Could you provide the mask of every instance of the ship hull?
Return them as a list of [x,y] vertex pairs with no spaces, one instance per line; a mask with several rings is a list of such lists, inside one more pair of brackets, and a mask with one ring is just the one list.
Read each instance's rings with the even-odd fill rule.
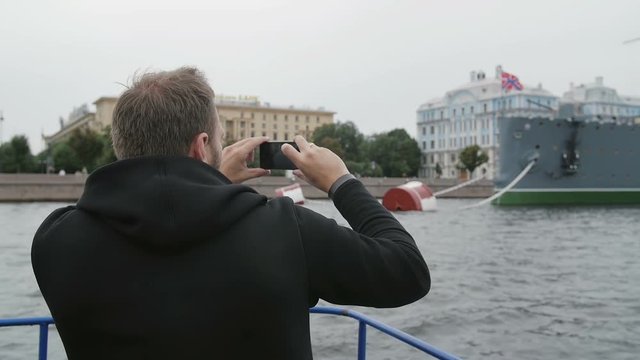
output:
[[495,181],[496,190],[502,190],[525,169],[530,162],[536,161],[530,171],[510,190],[494,201],[495,205],[622,205],[640,204],[640,126],[632,119],[615,123],[605,123],[593,121],[537,118],[501,118],[500,123],[500,168]]
[[531,205],[627,205],[640,204],[640,189],[625,189],[621,190],[603,189],[590,189],[586,190],[582,189],[578,190],[574,189],[542,189],[527,189],[527,191],[509,191],[493,202],[495,205],[508,206]]

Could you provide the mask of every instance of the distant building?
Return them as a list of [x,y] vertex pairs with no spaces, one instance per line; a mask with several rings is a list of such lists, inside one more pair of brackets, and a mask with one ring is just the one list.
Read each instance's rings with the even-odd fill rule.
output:
[[640,97],[636,97],[623,95],[619,95],[615,89],[604,86],[603,81],[603,77],[596,77],[594,83],[582,84],[578,86],[570,85],[570,90],[564,93],[561,100],[560,116],[582,115],[591,116],[598,116],[613,119],[614,117],[619,118],[635,118],[640,117]]
[[[292,140],[296,134],[310,137],[315,129],[325,124],[334,123],[334,112],[327,111],[322,108],[314,109],[272,106],[268,103],[261,103],[257,97],[251,96],[221,96],[216,96],[215,101],[221,123],[225,130],[227,143],[247,137],[258,136],[267,136],[274,141]],[[53,135],[43,137],[48,147],[67,138],[74,130],[86,127],[99,131],[112,124],[113,112],[118,97],[102,97],[95,101],[95,112],[90,111],[87,105],[74,109],[67,119],[60,119],[61,129]]]
[[283,141],[292,140],[295,135],[301,135],[308,138],[312,135],[315,129],[323,125],[334,123],[334,112],[328,111],[323,108],[313,109],[294,107],[271,106],[270,103],[261,103],[257,97],[243,96],[226,96],[222,95],[215,98],[219,116],[226,133],[226,138],[228,142],[255,136],[268,136],[271,141]]
[[69,115],[67,119],[60,118],[60,130],[49,136],[43,136],[46,146],[49,147],[56,143],[64,140],[68,138],[74,130],[78,129],[89,128],[96,131],[100,131],[112,123],[113,111],[118,98],[116,97],[101,97],[93,103],[96,109],[95,112],[89,110],[88,104],[84,104],[79,107],[74,109]]
[[488,154],[489,161],[474,172],[476,176],[484,172],[490,180],[495,176],[499,160],[498,150],[499,136],[497,122],[500,116],[532,116],[537,115],[550,116],[558,111],[559,99],[540,85],[536,86],[524,85],[524,89],[520,91],[514,90],[507,92],[502,91],[501,79],[502,69],[498,66],[494,77],[487,78],[484,72],[471,72],[469,82],[446,93],[444,97],[430,100],[420,106],[417,111],[417,140],[422,153],[421,165],[418,176],[430,178],[437,178],[436,168],[440,167],[443,178],[457,178],[466,173],[459,168],[459,154],[466,146],[477,144]]

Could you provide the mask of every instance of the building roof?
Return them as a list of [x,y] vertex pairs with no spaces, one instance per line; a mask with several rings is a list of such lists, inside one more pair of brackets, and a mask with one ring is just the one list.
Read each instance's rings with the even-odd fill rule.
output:
[[231,101],[216,101],[215,103],[217,107],[252,109],[259,111],[282,111],[302,113],[325,114],[334,114],[337,112],[326,110],[322,107],[316,109],[308,108],[303,108],[291,106],[288,107],[284,106],[272,106],[268,103],[262,103],[258,102],[254,103],[250,103]]
[[562,100],[566,102],[600,102],[611,103],[634,106],[640,106],[640,97],[624,95],[619,95],[615,89],[605,86],[603,81],[603,77],[595,77],[595,82],[574,86],[572,83],[569,90],[562,95]]
[[507,93],[503,93],[501,80],[494,78],[481,78],[473,80],[445,93],[444,97],[430,100],[424,103],[419,107],[418,111],[423,110],[449,106],[451,104],[471,102],[478,102],[498,98],[502,96],[513,95],[515,94],[522,95],[555,97],[550,91],[543,89],[541,83],[537,86],[533,86],[525,84],[523,90],[519,91],[515,90]]

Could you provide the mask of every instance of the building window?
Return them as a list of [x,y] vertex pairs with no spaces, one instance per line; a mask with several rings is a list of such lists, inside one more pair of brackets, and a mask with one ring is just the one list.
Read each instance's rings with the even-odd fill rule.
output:
[[240,132],[240,137],[243,138],[245,137],[245,132],[243,131]]
[[263,115],[262,119],[265,120],[266,120],[266,114],[261,114]]
[[465,109],[463,106],[461,109],[461,115],[464,115],[465,113]]
[[483,106],[483,109],[486,114],[487,111],[487,106],[486,102]]
[[455,118],[456,114],[456,109],[453,109],[453,115]]
[[432,164],[436,161],[434,161],[434,156],[433,153],[430,157],[430,160]]
[[299,117],[297,114],[295,117],[295,122],[298,122],[299,121]]
[[241,121],[240,124],[240,128],[244,128],[245,126],[245,121]]
[[309,117],[307,114],[306,119],[307,124],[309,121]]
[[[266,129],[266,123],[262,123],[262,129]],[[264,134],[263,136],[265,136]]]
[[317,116],[316,119],[316,123],[319,123],[320,121],[319,116]]
[[426,135],[426,127],[423,126],[422,129],[422,135]]
[[255,136],[255,132],[253,131],[251,131],[251,137],[254,137]]
[[289,139],[289,135],[290,134],[286,133],[284,135],[284,140],[285,140]]
[[276,132],[273,132],[273,140],[276,141],[278,140],[278,136]]
[[266,137],[267,135],[267,134],[264,130],[262,133],[262,136]]
[[256,114],[252,113],[251,114],[251,119],[254,119],[256,117],[254,115]]
[[433,139],[430,144],[432,146],[429,148],[434,149],[435,147],[435,142]]
[[423,140],[422,145],[423,150],[426,150],[426,141],[424,141]]
[[252,129],[255,128],[255,123],[252,122],[250,125],[250,126]]
[[454,163],[455,163],[456,159],[456,155],[455,154],[451,154],[451,162]]
[[273,119],[276,120],[277,120],[277,114],[274,114],[274,115]]
[[470,113],[474,113],[474,106],[471,106],[470,109]]
[[434,132],[434,126],[430,126],[430,134],[432,134],[433,136]]
[[443,119],[444,117],[444,113],[442,110],[440,113],[440,119]]

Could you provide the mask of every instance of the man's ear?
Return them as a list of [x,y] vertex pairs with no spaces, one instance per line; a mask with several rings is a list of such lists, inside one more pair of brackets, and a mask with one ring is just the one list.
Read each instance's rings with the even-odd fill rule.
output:
[[210,141],[209,136],[206,132],[202,132],[195,136],[190,146],[189,152],[188,156],[200,161],[208,162],[208,157],[209,155],[207,149],[209,141]]

